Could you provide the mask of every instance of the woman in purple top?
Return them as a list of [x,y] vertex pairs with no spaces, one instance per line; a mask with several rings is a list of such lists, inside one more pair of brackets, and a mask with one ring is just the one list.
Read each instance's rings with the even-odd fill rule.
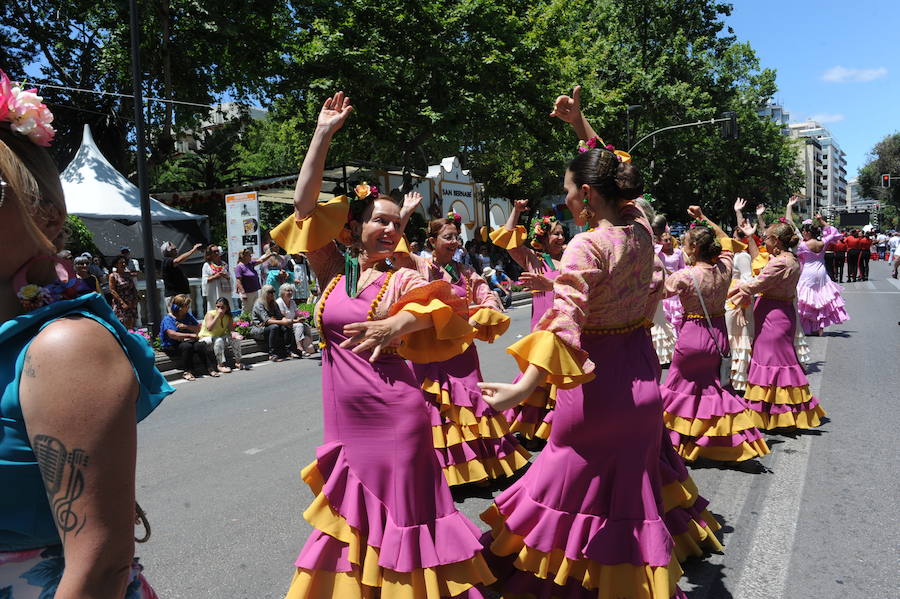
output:
[[238,263],[235,268],[235,279],[237,291],[242,301],[242,311],[249,313],[252,309],[258,296],[261,285],[260,279],[255,267],[270,257],[272,253],[267,253],[258,260],[254,260],[252,256],[252,248],[248,248],[242,249],[238,256]]

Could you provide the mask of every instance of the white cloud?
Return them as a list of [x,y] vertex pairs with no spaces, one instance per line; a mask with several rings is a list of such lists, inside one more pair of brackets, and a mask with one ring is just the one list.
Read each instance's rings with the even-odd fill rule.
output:
[[830,123],[834,123],[842,121],[845,119],[845,115],[837,113],[822,113],[816,114],[810,116],[808,120],[818,122],[823,124]]
[[855,69],[857,68],[847,68],[839,65],[829,69],[822,75],[822,79],[827,82],[836,83],[859,82],[868,82],[887,76],[888,70],[884,67]]

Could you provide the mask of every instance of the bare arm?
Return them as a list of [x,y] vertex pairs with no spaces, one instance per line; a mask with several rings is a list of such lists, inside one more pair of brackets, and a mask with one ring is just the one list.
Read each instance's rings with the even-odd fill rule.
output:
[[738,197],[735,202],[733,207],[736,217],[736,223],[738,227],[745,220],[742,211],[746,205],[746,201],[742,198]]
[[754,235],[756,231],[756,227],[752,225],[745,219],[739,222],[741,230],[743,231],[746,236],[746,241],[748,246],[747,250],[751,260],[755,259],[759,254],[759,251]]
[[185,261],[202,247],[202,244],[195,244],[192,249],[176,257],[173,261],[175,265],[179,265]]
[[797,196],[791,196],[788,201],[786,205],[785,212],[785,218],[788,224],[795,228],[793,216],[793,206],[798,203],[799,199]]
[[520,379],[515,384],[493,383],[486,382],[478,384],[482,391],[482,397],[495,411],[504,411],[517,405],[526,399],[540,383],[547,374],[535,365],[530,364],[525,370]]
[[757,224],[757,229],[761,235],[765,232],[766,228],[766,224],[764,218],[764,213],[766,209],[765,204],[758,204],[756,208]]
[[[66,567],[55,595],[56,599],[120,599],[124,596],[134,552],[136,424],[135,408],[138,390],[131,364],[117,342],[103,326],[87,318],[62,320],[51,324],[35,339],[27,353],[20,387],[22,411],[63,545]],[[60,394],[59,381],[67,381],[67,393]]]
[[325,101],[319,115],[316,128],[308,150],[303,162],[296,186],[294,196],[295,218],[299,220],[306,217],[314,210],[321,188],[322,179],[327,155],[333,135],[339,130],[353,110],[348,97],[340,91]]
[[386,347],[395,339],[433,326],[433,321],[429,315],[417,315],[409,311],[401,310],[397,314],[381,320],[352,323],[344,326],[343,332],[348,338],[340,346],[344,348],[353,347],[353,353],[372,352],[369,362],[376,361],[382,350]]

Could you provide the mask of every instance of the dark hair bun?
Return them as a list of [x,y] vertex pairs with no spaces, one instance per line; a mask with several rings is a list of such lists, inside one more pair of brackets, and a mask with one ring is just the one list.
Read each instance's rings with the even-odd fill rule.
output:
[[620,163],[617,168],[614,179],[616,187],[619,191],[619,200],[628,201],[633,200],[642,195],[644,189],[642,176],[637,168],[631,163]]
[[716,238],[713,232],[710,228],[703,226],[689,229],[689,234],[692,242],[697,248],[697,257],[704,262],[711,262],[717,259],[723,249],[721,244]]
[[795,234],[793,234],[790,239],[788,244],[787,245],[788,248],[793,248],[797,246],[800,240],[799,236]]

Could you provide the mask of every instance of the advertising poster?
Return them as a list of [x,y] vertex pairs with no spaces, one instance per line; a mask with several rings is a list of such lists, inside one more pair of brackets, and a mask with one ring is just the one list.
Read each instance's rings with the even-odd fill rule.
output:
[[[225,203],[227,230],[228,258],[229,267],[233,277],[239,252],[244,248],[252,248],[253,256],[261,256],[260,238],[259,209],[256,190],[242,193],[230,194],[225,195]],[[237,288],[232,280],[232,289]]]

